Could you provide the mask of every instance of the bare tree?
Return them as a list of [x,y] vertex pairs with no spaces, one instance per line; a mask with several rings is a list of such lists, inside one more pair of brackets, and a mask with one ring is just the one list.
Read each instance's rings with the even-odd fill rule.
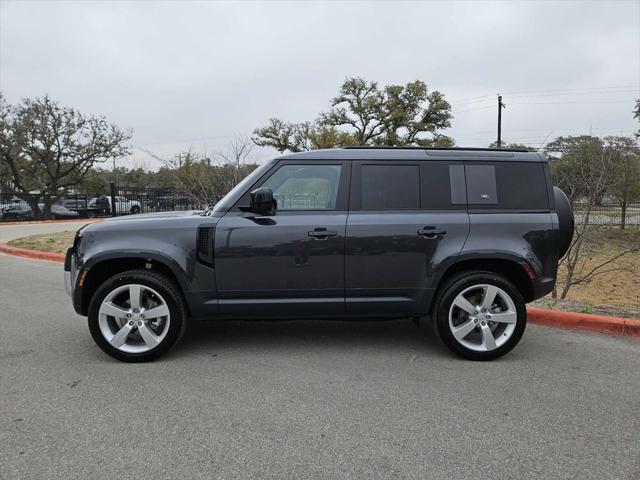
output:
[[239,182],[246,174],[244,171],[244,167],[248,162],[251,157],[252,151],[255,145],[248,136],[241,135],[237,135],[228,141],[227,150],[222,152],[218,152],[216,155],[221,161],[222,165],[229,165],[232,169],[232,183],[229,187],[229,190]]
[[[632,245],[612,255],[595,265],[590,260],[592,246],[590,242],[606,225],[594,224],[592,216],[595,207],[599,202],[603,192],[615,187],[620,179],[613,173],[619,151],[619,145],[609,139],[602,140],[591,137],[571,137],[558,139],[548,145],[550,149],[563,155],[550,160],[555,178],[573,201],[580,199],[580,210],[575,212],[575,223],[573,240],[565,256],[561,259],[559,267],[564,274],[559,286],[560,290],[559,295],[561,299],[565,299],[572,286],[590,282],[596,275],[625,269],[616,264],[617,260],[629,253],[638,251],[638,245]],[[554,288],[553,297],[558,298],[558,290]]]
[[141,150],[160,162],[164,166],[159,173],[164,171],[170,174],[174,186],[182,190],[194,199],[199,205],[209,205],[216,202],[257,166],[250,162],[254,145],[248,137],[238,135],[229,141],[227,150],[216,153],[213,165],[210,158],[194,153],[191,149],[174,156],[170,159],[164,158],[150,151],[142,149]]

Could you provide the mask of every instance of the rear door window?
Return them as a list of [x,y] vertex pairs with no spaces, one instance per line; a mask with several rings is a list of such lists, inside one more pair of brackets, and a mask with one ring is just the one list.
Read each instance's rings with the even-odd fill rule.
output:
[[361,210],[420,209],[420,171],[418,165],[371,165],[363,164],[361,168]]
[[[456,168],[448,164],[437,164],[425,162],[420,166],[421,181],[421,209],[447,209],[456,208],[455,203],[462,204],[466,204],[466,197],[464,193],[464,177],[461,178],[459,183],[452,173]],[[460,200],[454,201],[454,197],[461,197]],[[456,167],[463,169],[462,164]]]

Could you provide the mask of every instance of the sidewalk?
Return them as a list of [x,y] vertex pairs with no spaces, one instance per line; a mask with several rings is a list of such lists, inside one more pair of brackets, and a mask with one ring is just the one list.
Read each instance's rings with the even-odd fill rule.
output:
[[97,219],[88,219],[85,221],[64,222],[66,221],[57,222],[31,223],[4,225],[0,224],[0,243],[5,243],[11,240],[27,236],[45,233],[50,233],[66,231],[76,231],[84,225],[95,222]]

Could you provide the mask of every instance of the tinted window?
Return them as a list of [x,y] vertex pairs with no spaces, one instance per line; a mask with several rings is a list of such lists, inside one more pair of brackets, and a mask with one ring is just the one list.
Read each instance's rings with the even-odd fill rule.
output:
[[494,205],[498,203],[497,196],[495,167],[492,165],[465,165],[468,204],[473,205]]
[[474,206],[485,206],[487,208],[526,210],[537,210],[549,208],[546,182],[542,163],[506,162],[496,162],[495,165],[465,165],[468,204]]
[[362,210],[407,209],[420,209],[420,174],[418,165],[362,165],[361,173]]
[[[450,176],[450,166],[442,164],[430,164],[426,163],[421,166],[421,171],[422,209],[445,209],[452,208],[452,186]],[[462,183],[463,188],[465,183]]]
[[278,205],[278,210],[330,210],[335,209],[341,170],[341,165],[283,165],[275,173],[264,182],[263,187],[271,188]]
[[505,163],[496,164],[496,170],[498,201],[499,208],[520,209],[549,209],[548,196],[546,182],[542,163]]

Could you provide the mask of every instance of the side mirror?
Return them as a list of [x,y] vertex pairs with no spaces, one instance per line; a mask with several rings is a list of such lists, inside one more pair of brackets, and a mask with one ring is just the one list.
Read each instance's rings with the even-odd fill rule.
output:
[[250,204],[249,211],[263,215],[274,215],[277,208],[277,203],[273,196],[273,191],[269,188],[259,188],[250,192]]

